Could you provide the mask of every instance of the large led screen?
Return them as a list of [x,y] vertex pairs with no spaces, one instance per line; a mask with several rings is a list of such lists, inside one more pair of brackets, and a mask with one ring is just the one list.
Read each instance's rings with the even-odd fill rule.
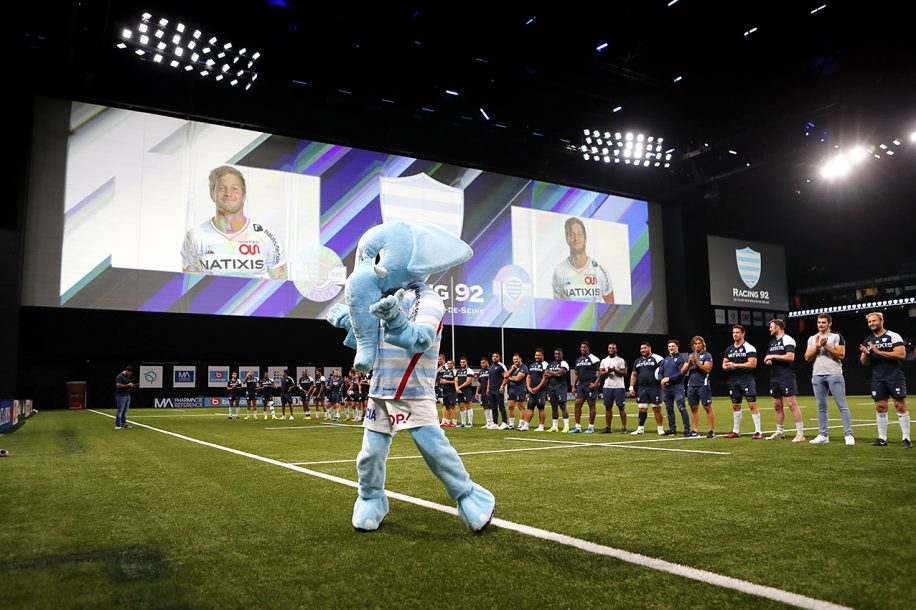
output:
[[449,307],[447,323],[492,327],[662,333],[667,332],[660,226],[657,207],[644,201],[425,160],[115,108],[73,102],[70,109],[62,199],[43,197],[43,212],[29,211],[32,224],[37,216],[61,226],[45,232],[44,243],[30,245],[25,304],[145,311],[322,319],[331,305],[343,300],[343,283],[352,269],[357,239],[371,226],[389,220],[423,220],[437,225],[470,243],[475,253],[471,261],[429,279]]

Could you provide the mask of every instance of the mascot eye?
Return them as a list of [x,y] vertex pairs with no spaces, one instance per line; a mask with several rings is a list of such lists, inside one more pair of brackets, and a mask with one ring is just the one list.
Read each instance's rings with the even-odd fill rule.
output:
[[381,249],[377,254],[374,262],[376,265],[379,264],[384,254],[384,249]]

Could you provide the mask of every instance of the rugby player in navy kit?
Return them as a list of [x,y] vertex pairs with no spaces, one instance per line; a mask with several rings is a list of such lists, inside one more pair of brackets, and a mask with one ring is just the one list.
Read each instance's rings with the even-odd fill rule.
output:
[[630,379],[629,396],[637,398],[639,424],[632,435],[643,435],[648,413],[648,406],[652,404],[658,435],[664,435],[663,420],[661,410],[660,383],[656,375],[657,370],[662,360],[660,356],[653,353],[650,343],[644,341],[640,346],[640,357],[634,361]]
[[544,361],[544,353],[542,348],[537,348],[534,356],[534,360],[528,368],[528,374],[526,380],[526,386],[529,396],[529,408],[525,416],[524,425],[525,430],[529,430],[529,425],[534,413],[537,408],[539,415],[539,425],[535,432],[544,432],[545,410],[548,378],[544,375],[547,369],[547,365]]
[[229,411],[228,418],[230,421],[233,417],[232,412],[234,406],[235,409],[235,418],[239,419],[239,403],[240,399],[242,382],[239,380],[237,371],[233,371],[231,374],[227,384],[227,388],[229,396]]
[[691,411],[693,430],[698,431],[699,425],[699,404],[702,403],[708,417],[708,431],[705,438],[715,438],[715,418],[712,407],[712,398],[709,380],[709,375],[713,367],[713,359],[706,349],[705,339],[701,336],[694,336],[691,342],[692,352],[682,367],[682,374],[688,377],[687,388],[687,401]]
[[471,405],[473,398],[472,382],[473,378],[473,373],[468,367],[467,356],[461,356],[459,360],[459,366],[456,372],[456,380],[461,424],[460,422],[459,427],[466,428],[473,428],[473,412]]
[[860,346],[860,361],[863,365],[871,367],[871,393],[875,402],[878,437],[872,446],[887,446],[888,413],[888,400],[893,398],[902,434],[904,448],[912,448],[910,437],[910,417],[906,403],[906,382],[902,363],[906,357],[904,341],[900,335],[884,328],[884,315],[879,312],[872,312],[865,317],[871,334],[865,338]]
[[314,380],[309,374],[308,368],[302,370],[297,386],[302,393],[304,419],[311,419],[310,406],[311,398],[315,389]]
[[252,370],[247,370],[244,382],[246,389],[246,415],[245,419],[249,419],[252,415],[254,419],[257,419],[257,413],[256,409],[257,405],[257,391],[258,381]]
[[477,399],[484,411],[486,424],[484,428],[490,429],[493,423],[492,418],[492,413],[489,407],[488,382],[489,376],[489,362],[485,357],[481,357],[480,362],[480,369],[475,376],[478,382],[477,387]]
[[[507,426],[507,417],[504,399],[504,389],[507,382],[506,377],[508,373],[504,364],[500,361],[501,357],[499,353],[493,353],[491,359],[491,364],[489,368],[488,387],[489,401],[493,419],[493,427],[499,429],[505,429]],[[499,414],[501,414],[503,421],[497,425],[499,421]]]
[[757,365],[757,349],[744,339],[746,331],[742,325],[734,325],[732,333],[733,343],[725,351],[722,367],[729,375],[729,390],[733,408],[733,431],[725,436],[729,438],[736,438],[740,436],[740,426],[742,418],[742,398],[746,398],[751,412],[755,427],[755,432],[751,438],[757,440],[762,438],[760,414],[757,405],[756,382],[753,372]]
[[598,393],[600,361],[597,357],[590,353],[590,345],[588,341],[581,341],[580,346],[580,356],[576,361],[573,371],[572,384],[576,391],[575,414],[575,426],[569,433],[582,433],[580,421],[583,402],[587,401],[589,408],[589,426],[584,432],[590,434],[594,432],[594,423],[597,414],[596,401]]
[[569,373],[569,365],[563,358],[564,354],[562,348],[554,348],[554,360],[548,365],[547,370],[544,374],[548,379],[548,396],[552,409],[552,426],[549,432],[558,432],[558,420],[561,413],[564,420],[564,426],[561,433],[570,433],[570,420],[566,405],[568,390],[567,377]]
[[294,417],[291,392],[296,384],[292,377],[289,375],[287,370],[283,370],[280,382],[281,417],[280,419],[287,419],[286,414],[287,405],[289,408],[289,413],[288,420],[292,421]]
[[767,354],[764,359],[764,364],[771,367],[770,380],[770,393],[773,398],[776,415],[776,431],[766,440],[781,440],[785,438],[784,431],[784,421],[785,417],[783,402],[787,403],[795,421],[796,435],[792,442],[805,442],[803,418],[797,403],[797,386],[794,365],[796,346],[795,340],[785,332],[785,322],[780,319],[772,319],[769,324],[769,329],[773,338],[770,341]]
[[271,416],[272,419],[279,419],[275,414],[272,396],[274,385],[273,381],[268,372],[265,368],[258,383],[259,394],[264,403],[263,410],[264,419],[267,419],[267,413],[269,407]]
[[524,423],[526,414],[527,392],[526,380],[528,373],[528,367],[523,364],[519,353],[513,354],[513,363],[509,370],[506,378],[508,382],[508,400],[509,422],[507,429],[511,430],[514,429],[515,419],[515,409],[518,404],[519,408],[519,431],[525,431]]
[[440,426],[447,427],[457,427],[455,412],[458,400],[457,390],[456,373],[453,360],[449,359],[445,363],[445,368],[440,371],[439,376],[439,387],[442,393],[443,409],[443,421]]

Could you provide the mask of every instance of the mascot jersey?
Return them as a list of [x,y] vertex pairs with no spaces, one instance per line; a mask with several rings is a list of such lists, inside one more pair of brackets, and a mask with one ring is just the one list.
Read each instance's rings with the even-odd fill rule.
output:
[[411,354],[404,349],[384,342],[384,327],[380,325],[378,351],[374,366],[369,396],[384,399],[425,399],[435,400],[435,384],[438,356],[441,339],[441,327],[445,312],[445,307],[441,297],[424,282],[410,283],[406,288],[401,307],[404,311],[410,324],[426,326],[432,329],[435,334],[435,339],[430,347],[423,353]]
[[281,266],[284,261],[279,243],[274,235],[262,225],[253,222],[249,219],[245,226],[238,232],[228,234],[216,228],[211,219],[188,231],[182,249],[182,266],[187,272],[261,278],[269,278],[268,270]]

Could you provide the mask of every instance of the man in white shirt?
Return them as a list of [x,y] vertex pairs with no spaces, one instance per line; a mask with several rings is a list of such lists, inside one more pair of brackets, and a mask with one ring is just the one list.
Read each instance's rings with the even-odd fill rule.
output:
[[617,355],[617,345],[611,342],[608,346],[608,355],[599,364],[599,372],[603,379],[602,396],[606,412],[606,426],[602,433],[612,433],[613,406],[616,404],[620,414],[621,424],[621,434],[628,433],[626,421],[625,400],[626,395],[625,380],[627,369],[626,361]]
[[828,396],[832,394],[841,416],[844,430],[845,443],[850,446],[855,444],[851,426],[851,417],[846,398],[846,390],[841,361],[845,358],[845,340],[842,335],[831,331],[832,317],[825,313],[817,316],[818,333],[808,338],[805,360],[813,364],[812,375],[812,384],[818,412],[819,435],[809,443],[814,444],[829,444],[828,429]]

